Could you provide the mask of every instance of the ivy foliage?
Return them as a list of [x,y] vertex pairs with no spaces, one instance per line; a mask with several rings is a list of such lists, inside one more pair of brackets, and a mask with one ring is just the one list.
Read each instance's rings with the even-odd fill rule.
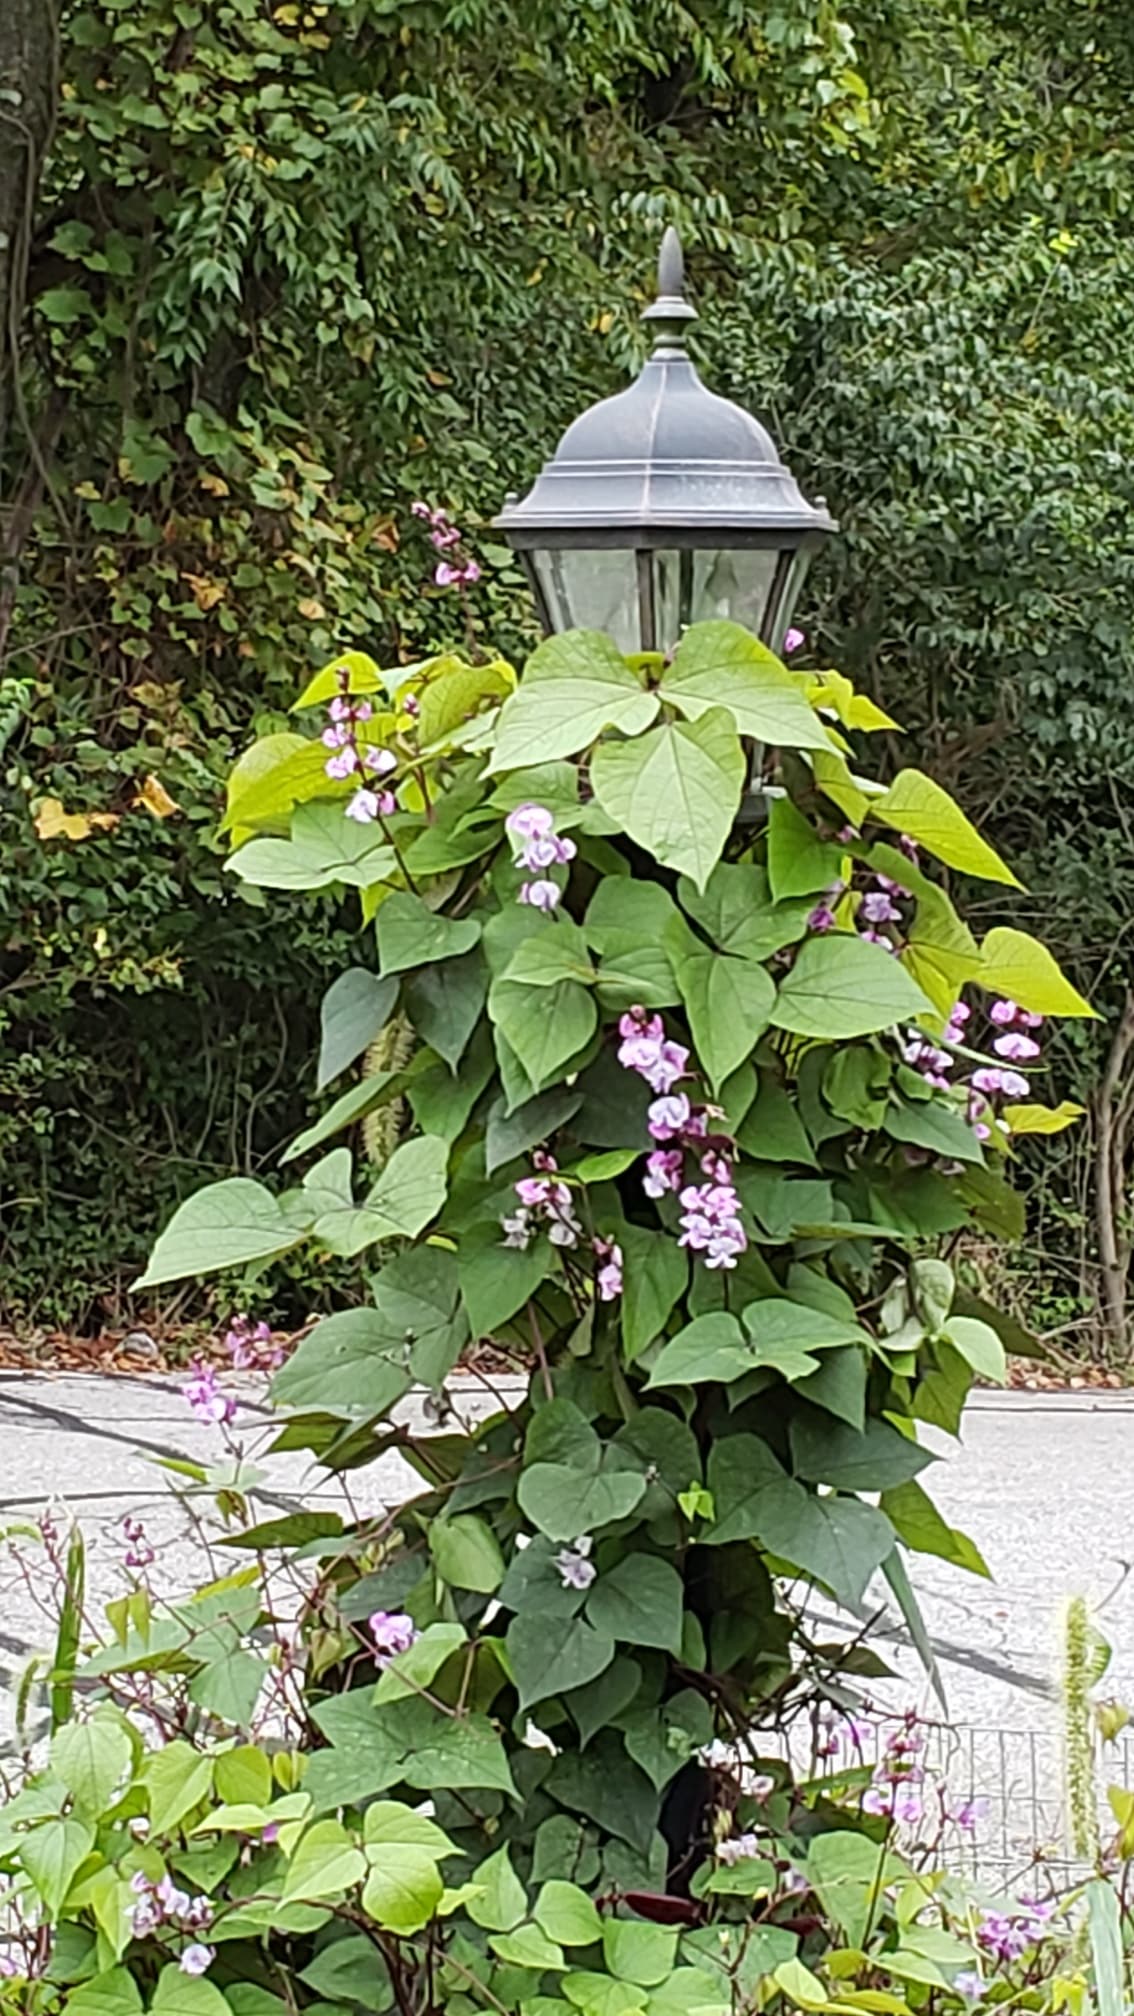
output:
[[[111,1301],[153,1192],[182,1195],[199,1164],[251,1172],[303,1116],[294,1073],[332,957],[318,937],[277,933],[239,891],[218,911],[217,786],[251,725],[283,731],[292,670],[356,636],[384,663],[443,647],[449,617],[420,586],[426,552],[404,533],[408,499],[425,493],[480,521],[546,454],[560,427],[636,361],[633,326],[657,226],[674,220],[696,247],[711,375],[768,416],[801,475],[832,498],[845,542],[815,585],[808,634],[932,739],[926,758],[1028,873],[1042,844],[1060,951],[1106,1003],[1129,846],[1114,808],[1129,784],[1122,705],[1126,397],[1129,50],[1115,3],[1064,22],[1046,0],[965,8],[784,5],[760,18],[734,0],[551,7],[359,0],[267,10],[250,0],[70,1],[62,10],[56,133],[40,184],[15,402],[2,448],[5,538],[0,647],[3,794],[5,1299],[73,1318],[77,1281]],[[515,653],[530,633],[530,610],[508,558],[488,541],[473,614]],[[1082,1095],[1097,1078],[1097,1041],[1088,1034],[1069,1057]],[[307,985],[286,1030],[273,1005],[299,960]],[[178,809],[162,819],[140,796],[153,775]],[[66,1208],[42,1196],[47,1165]]]

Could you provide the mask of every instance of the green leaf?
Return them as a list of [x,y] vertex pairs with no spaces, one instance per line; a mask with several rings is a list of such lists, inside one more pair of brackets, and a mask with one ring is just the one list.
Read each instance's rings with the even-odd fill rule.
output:
[[316,1820],[301,1836],[288,1865],[282,1895],[283,1902],[320,1901],[343,1893],[363,1878],[366,1868],[365,1859],[344,1827],[336,1819]]
[[832,1309],[775,1297],[767,1297],[748,1303],[741,1313],[744,1327],[764,1362],[772,1363],[776,1352],[782,1349],[813,1351],[846,1344],[863,1343],[865,1334],[857,1325]]
[[737,623],[710,620],[689,626],[659,684],[662,696],[695,722],[710,708],[727,708],[738,731],[764,743],[785,747],[828,749],[831,745],[824,728],[788,670],[752,634]]
[[266,1805],[272,1796],[273,1782],[270,1761],[265,1753],[252,1744],[245,1744],[220,1754],[215,1758],[214,1781],[216,1796],[224,1803],[247,1802],[256,1805]]
[[666,1559],[642,1553],[630,1553],[598,1577],[587,1598],[585,1615],[594,1628],[621,1643],[656,1647],[677,1655],[681,1649],[683,1605],[683,1585],[676,1569]]
[[590,1898],[577,1884],[559,1879],[551,1879],[543,1884],[536,1898],[533,1915],[542,1932],[559,1946],[586,1946],[598,1941],[602,1936],[603,1922]]
[[568,1542],[631,1514],[644,1495],[647,1482],[642,1474],[619,1466],[619,1452],[603,1448],[589,1468],[566,1463],[538,1462],[529,1465],[521,1475],[517,1494],[521,1508],[534,1524],[552,1540]]
[[833,1114],[859,1129],[870,1131],[877,1129],[886,1110],[886,1100],[892,1074],[890,1061],[874,1045],[853,1045],[838,1049],[829,1057],[823,1073],[822,1086],[823,1101]]
[[983,1163],[983,1154],[980,1143],[961,1112],[941,1099],[934,1098],[917,1104],[894,1101],[886,1108],[882,1122],[883,1131],[893,1139],[922,1148],[955,1161]]
[[538,1240],[525,1250],[504,1246],[498,1225],[483,1245],[467,1245],[458,1262],[462,1294],[472,1336],[477,1339],[490,1338],[528,1303],[548,1273],[551,1256],[546,1241]]
[[288,1408],[317,1408],[360,1418],[385,1413],[413,1382],[404,1331],[398,1332],[379,1310],[362,1308],[342,1311],[319,1322],[275,1375],[272,1384],[273,1403]]
[[453,655],[438,660],[420,694],[418,728],[423,747],[445,739],[478,711],[485,700],[494,701],[511,693],[513,686],[510,667],[502,660],[471,666]]
[[[368,654],[355,650],[348,650],[341,653],[312,677],[293,706],[291,712],[299,712],[315,706],[323,706],[341,692],[356,695],[373,694],[387,690],[387,681],[372,658]],[[198,430],[190,425],[188,431],[200,453],[208,452],[198,437]],[[216,423],[208,423],[211,432]]]
[[486,1716],[474,1713],[458,1719],[442,1714],[429,1703],[416,1698],[376,1707],[361,1690],[353,1690],[316,1705],[313,1717],[334,1748],[314,1753],[303,1784],[318,1809],[353,1803],[402,1782],[424,1791],[476,1789],[497,1790],[515,1797],[515,1788],[501,1740]]
[[524,939],[515,949],[502,977],[538,988],[552,987],[562,981],[577,981],[585,985],[592,984],[596,977],[582,930],[568,916],[559,916],[547,921],[543,930]]
[[670,1780],[711,1741],[714,1733],[711,1711],[704,1698],[691,1689],[684,1689],[659,1706],[635,1708],[620,1718],[627,1752],[647,1774],[658,1791],[663,1790]]
[[213,1757],[193,1749],[186,1741],[175,1739],[147,1757],[142,1774],[147,1787],[151,1830],[155,1834],[168,1834],[177,1826],[209,1795],[213,1780]]
[[476,1866],[475,1881],[480,1887],[480,1894],[469,1899],[468,1912],[474,1922],[491,1931],[504,1932],[513,1930],[527,1916],[528,1902],[526,1890],[512,1867],[509,1850],[506,1844]]
[[192,1977],[184,1974],[176,1962],[163,1966],[150,2006],[151,2016],[232,2016],[229,2004],[219,1989],[203,1977]]
[[437,1675],[452,1656],[468,1645],[464,1627],[456,1623],[436,1622],[428,1625],[405,1651],[390,1658],[386,1664],[374,1692],[374,1705],[405,1699],[431,1687]]
[[565,1750],[554,1762],[543,1787],[557,1802],[595,1822],[603,1830],[646,1855],[650,1850],[659,1813],[659,1799],[647,1775],[628,1760],[620,1737],[610,1729],[599,1734],[582,1755]]
[[778,900],[807,895],[815,897],[842,878],[846,850],[839,845],[823,841],[811,823],[789,798],[777,798],[770,801],[768,817],[768,878],[773,895]]
[[1007,1360],[1003,1343],[991,1325],[977,1319],[951,1315],[945,1327],[945,1336],[979,1378],[1001,1384],[1005,1382],[1007,1375]]
[[805,941],[789,974],[781,981],[770,1019],[773,1026],[795,1034],[836,1040],[865,1035],[892,1027],[895,1023],[927,1014],[932,1005],[893,956],[880,947],[849,934],[834,932]]
[[50,1917],[58,1920],[76,1873],[94,1845],[95,1836],[91,1828],[74,1818],[48,1820],[29,1829],[19,1840],[20,1859]]
[[473,1514],[460,1514],[434,1519],[429,1530],[429,1546],[438,1574],[452,1587],[487,1594],[497,1591],[504,1575],[504,1560],[496,1536],[484,1520]]
[[826,1911],[845,1934],[847,1944],[856,1948],[863,1946],[878,1915],[879,1901],[887,1885],[908,1875],[906,1866],[865,1834],[844,1828],[817,1835],[809,1844],[806,1874]]
[[901,1552],[896,1546],[881,1563],[882,1571],[894,1594],[926,1673],[944,1711],[948,1715],[948,1706],[943,1683],[927,1628]]
[[1099,2016],[1124,2016],[1127,2008],[1126,1965],[1123,1936],[1122,1914],[1117,1891],[1111,1881],[1101,1876],[1087,1884],[1088,1919],[1095,1991],[1097,1998]]
[[309,1151],[355,1123],[367,1113],[395,1098],[405,1081],[403,1073],[378,1072],[351,1085],[337,1098],[320,1119],[296,1136],[280,1158],[284,1166],[298,1159]]
[[513,1966],[530,1968],[542,1971],[563,1969],[567,1964],[561,1949],[547,1938],[535,1924],[522,1925],[514,1932],[489,1935],[489,1946],[498,1957]]
[[797,1106],[785,1088],[767,1070],[761,1069],[757,1096],[738,1131],[738,1143],[747,1156],[775,1163],[796,1162],[812,1168],[817,1168],[814,1148],[805,1128]]
[[598,1012],[592,991],[573,979],[546,988],[501,978],[494,981],[489,994],[489,1014],[537,1091],[549,1080],[561,1074],[563,1067],[583,1049],[596,1029]]
[[826,1352],[817,1370],[796,1383],[796,1393],[860,1431],[865,1425],[867,1361],[865,1351],[849,1346]]
[[621,1328],[623,1348],[628,1362],[633,1363],[662,1330],[685,1291],[689,1272],[688,1256],[670,1234],[627,1224],[618,1234],[624,1257],[624,1286],[621,1304]]
[[421,1930],[435,1915],[445,1889],[444,1878],[433,1856],[424,1848],[399,1845],[377,1857],[372,1863],[362,1893],[362,1908],[381,1928],[405,1936]]
[[290,838],[257,838],[248,842],[229,858],[226,867],[243,881],[258,887],[294,891],[318,890],[342,884],[364,890],[388,878],[397,866],[397,857],[379,827],[347,818],[341,799],[302,805],[292,814]]
[[420,897],[408,891],[393,891],[382,904],[378,912],[376,926],[379,957],[383,977],[442,960],[456,958],[472,950],[480,939],[481,925],[474,917],[455,921],[428,907]]
[[132,1284],[135,1291],[192,1275],[201,1275],[277,1256],[292,1249],[306,1235],[284,1216],[277,1200],[262,1184],[247,1178],[229,1178],[200,1190],[180,1205],[154,1246],[144,1273]]
[[675,961],[675,971],[688,1017],[696,1056],[709,1077],[712,1093],[717,1094],[723,1081],[746,1059],[768,1024],[776,994],[774,982],[762,965],[707,950],[688,954]]
[[627,736],[638,736],[656,717],[659,703],[605,635],[596,631],[572,630],[547,639],[529,659],[517,691],[504,704],[499,717],[489,774],[570,756],[592,743],[606,729],[615,729]]
[[71,1723],[56,1731],[51,1744],[51,1770],[72,1795],[79,1810],[97,1820],[114,1802],[114,1795],[131,1769],[134,1753],[129,1733],[113,1714],[96,1714],[91,1720]]
[[132,1975],[123,1967],[115,1967],[70,1989],[66,2005],[66,2016],[141,2016],[143,2005],[140,1992]]
[[448,1143],[425,1135],[401,1144],[394,1152],[361,1205],[335,1209],[318,1218],[313,1229],[314,1237],[342,1257],[351,1257],[376,1241],[397,1237],[415,1238],[444,1206],[447,1188]]
[[476,947],[457,957],[447,958],[408,974],[404,988],[405,1009],[418,1036],[445,1061],[455,1073],[486,1003],[489,976],[482,953]]
[[665,866],[687,876],[702,890],[720,857],[739,806],[745,771],[744,756],[729,715],[719,706],[703,714],[697,721],[662,725],[630,743],[602,742],[591,761],[591,782],[602,809],[635,841]]
[[702,895],[687,881],[680,882],[678,892],[683,907],[722,950],[740,958],[762,961],[804,936],[811,903],[773,903],[765,870],[750,864],[721,863],[714,870]]
[[[639,1986],[616,1980],[606,1973],[581,1972],[566,1976],[563,1984],[565,1996],[569,1998],[568,2006],[573,2005],[581,2010],[584,2016],[631,2016],[631,2012],[645,2011],[649,1991]],[[559,2016],[559,2011],[541,2010],[537,2016]],[[528,2016],[525,2008],[520,2016]]]
[[734,1434],[715,1440],[708,1455],[706,1482],[715,1508],[715,1519],[702,1536],[705,1545],[724,1545],[736,1540],[761,1538],[762,1530],[762,1505],[770,1487],[778,1487],[787,1481],[785,1470],[767,1443],[751,1434]]
[[534,1146],[545,1142],[577,1112],[582,1103],[582,1093],[574,1089],[556,1088],[525,1103],[509,1114],[502,1099],[495,1100],[488,1113],[486,1129],[486,1173],[491,1176],[496,1170]]
[[322,1947],[319,1953],[300,1973],[299,1979],[315,1993],[326,1997],[333,2003],[357,2004],[367,2012],[384,2012],[392,2005],[394,1997],[385,1963],[371,1939],[360,1933],[348,1935]]
[[964,1533],[950,1527],[920,1485],[912,1481],[883,1492],[880,1506],[893,1525],[900,1540],[912,1550],[933,1555],[975,1574],[988,1577],[991,1572],[976,1546]]
[[871,1576],[893,1553],[894,1533],[884,1514],[856,1498],[830,1496],[822,1499],[787,1480],[775,1500],[770,1496],[764,1507],[763,1541],[767,1550],[786,1559],[829,1588],[837,1600],[855,1607],[861,1600]]
[[752,1369],[755,1362],[737,1317],[725,1311],[716,1311],[696,1318],[664,1345],[652,1369],[648,1384],[652,1388],[694,1384],[741,1377]]
[[361,1055],[385,1026],[393,1010],[398,991],[397,984],[381,978],[366,968],[352,967],[338,977],[325,993],[321,1007],[321,1040],[316,1087],[321,1090]]
[[918,769],[905,769],[882,797],[871,799],[870,818],[882,820],[914,840],[941,861],[961,872],[1018,888],[1022,886],[994,850],[982,837],[946,791]]
[[583,926],[586,940],[600,954],[599,995],[604,1008],[618,1012],[636,1004],[653,1008],[675,1005],[681,999],[672,967],[672,956],[685,942],[694,943],[669,895],[659,884],[609,875],[599,883],[589,904]]
[[980,947],[982,963],[978,976],[980,987],[1007,997],[1034,1013],[1063,1017],[1094,1017],[1096,1012],[1067,980],[1047,948],[1027,933],[1007,927],[996,927],[987,934]]
[[671,1972],[676,1958],[678,1933],[673,1930],[631,1919],[607,1919],[603,1929],[603,1950],[606,1963],[614,1977],[649,1987],[661,1984]]
[[844,1424],[832,1425],[831,1421],[814,1414],[797,1415],[791,1425],[792,1456],[796,1474],[808,1482],[822,1483],[841,1490],[882,1491],[908,1482],[936,1458],[928,1451],[884,1421],[872,1418],[861,1433]]

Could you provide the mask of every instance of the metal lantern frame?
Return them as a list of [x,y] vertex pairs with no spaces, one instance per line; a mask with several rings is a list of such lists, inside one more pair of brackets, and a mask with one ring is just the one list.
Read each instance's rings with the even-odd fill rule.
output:
[[742,407],[707,390],[685,348],[685,330],[697,317],[685,297],[683,250],[672,226],[664,234],[658,262],[658,296],[642,317],[657,331],[653,351],[633,385],[586,410],[571,426],[525,498],[511,496],[495,522],[524,565],[546,633],[582,626],[608,630],[623,650],[665,650],[676,644],[685,625],[717,615],[743,622],[780,652],[813,553],[837,527],[821,499],[808,503],[764,427]]

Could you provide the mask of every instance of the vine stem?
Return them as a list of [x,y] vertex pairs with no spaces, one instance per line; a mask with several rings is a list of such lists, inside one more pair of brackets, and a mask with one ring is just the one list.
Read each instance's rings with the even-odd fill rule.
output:
[[528,1306],[529,1319],[546,1399],[550,1401],[554,1399],[554,1388],[543,1339],[533,1301],[529,1301]]

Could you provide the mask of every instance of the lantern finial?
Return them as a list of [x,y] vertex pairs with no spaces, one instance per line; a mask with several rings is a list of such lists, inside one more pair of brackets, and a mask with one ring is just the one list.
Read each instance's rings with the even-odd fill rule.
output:
[[663,235],[659,252],[657,269],[658,295],[653,304],[644,311],[642,320],[658,323],[655,348],[684,348],[684,325],[697,319],[696,312],[684,298],[684,257],[679,235],[673,226],[668,226]]

